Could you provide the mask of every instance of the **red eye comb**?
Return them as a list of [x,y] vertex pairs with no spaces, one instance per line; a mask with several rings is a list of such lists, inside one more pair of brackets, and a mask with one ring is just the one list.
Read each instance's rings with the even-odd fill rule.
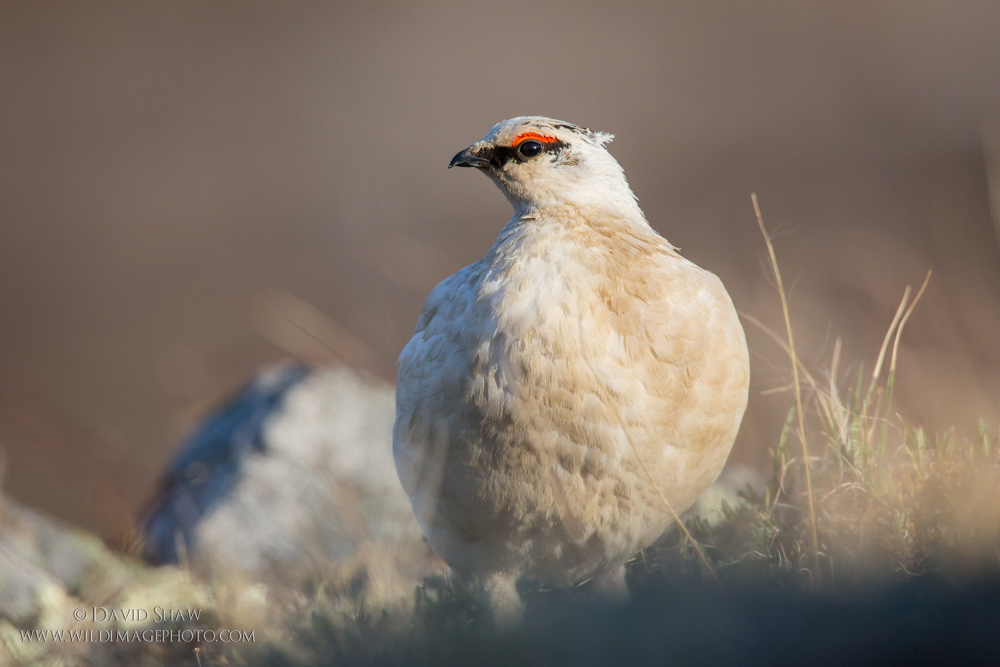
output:
[[553,143],[559,140],[555,138],[542,135],[535,132],[526,132],[516,136],[511,144],[515,146],[529,139],[544,143]]

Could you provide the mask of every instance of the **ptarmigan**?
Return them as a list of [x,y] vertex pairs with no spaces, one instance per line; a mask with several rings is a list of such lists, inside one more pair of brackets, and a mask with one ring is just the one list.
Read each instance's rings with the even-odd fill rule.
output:
[[675,514],[688,509],[720,473],[732,447],[748,398],[749,362],[744,332],[721,280],[684,258],[647,223],[617,161],[604,148],[613,136],[543,117],[520,117],[497,124],[486,137],[456,155],[449,166],[477,167],[498,184],[515,212],[485,256],[443,281],[427,297],[413,337],[400,355],[393,440],[397,472],[430,544],[461,577],[478,580],[498,614],[521,609],[514,582],[523,574],[560,585],[596,577],[600,589],[625,593],[624,562],[661,535]]

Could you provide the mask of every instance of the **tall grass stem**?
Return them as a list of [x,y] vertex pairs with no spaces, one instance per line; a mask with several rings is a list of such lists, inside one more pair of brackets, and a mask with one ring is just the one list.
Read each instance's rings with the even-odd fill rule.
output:
[[756,194],[752,192],[751,197],[759,226],[767,246],[781,301],[788,339],[788,350],[791,362],[799,433],[802,450],[811,533],[813,564],[817,579],[820,577],[819,562],[819,553],[816,518],[811,479],[808,448],[804,425],[803,407],[798,368],[799,364],[795,348],[792,328],[786,294],[772,241],[765,227]]

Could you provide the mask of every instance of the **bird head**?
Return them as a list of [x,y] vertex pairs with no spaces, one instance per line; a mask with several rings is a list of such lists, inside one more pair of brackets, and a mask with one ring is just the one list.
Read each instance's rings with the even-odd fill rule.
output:
[[523,214],[550,206],[596,207],[612,214],[645,222],[621,167],[605,148],[614,135],[589,130],[569,123],[538,116],[525,116],[504,121],[498,124],[481,140],[455,155],[448,167],[470,167],[482,170],[499,186],[518,213]]

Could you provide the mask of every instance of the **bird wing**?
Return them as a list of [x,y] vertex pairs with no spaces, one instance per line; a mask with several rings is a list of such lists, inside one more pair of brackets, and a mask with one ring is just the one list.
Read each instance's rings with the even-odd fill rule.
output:
[[[475,296],[478,280],[478,268],[475,263],[445,279],[429,295],[418,319],[414,335],[399,357],[396,396],[397,411],[393,437],[393,448],[397,471],[403,486],[412,500],[417,492],[420,475],[435,474],[428,468],[425,447],[436,439],[440,445],[446,446],[448,420],[454,420],[458,415],[443,413],[429,407],[443,405],[461,405],[463,379],[468,376],[468,355],[471,351],[470,330],[479,328],[475,322],[484,316],[476,311]],[[419,486],[425,490],[429,487],[426,478]],[[435,414],[440,416],[434,424]]]

